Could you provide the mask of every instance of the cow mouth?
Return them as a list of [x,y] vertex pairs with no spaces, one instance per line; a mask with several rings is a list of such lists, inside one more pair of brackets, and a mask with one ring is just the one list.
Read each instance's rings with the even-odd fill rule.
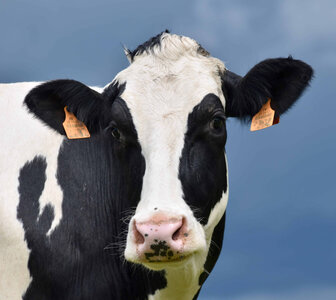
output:
[[160,270],[164,269],[168,267],[176,268],[180,267],[184,265],[190,260],[193,255],[193,253],[190,253],[186,254],[181,254],[180,256],[171,258],[170,260],[166,259],[154,258],[150,260],[143,260],[139,261],[140,263],[150,269],[155,270]]
[[148,263],[168,263],[181,262],[187,259],[191,254],[187,255],[185,254],[181,254],[181,255],[166,259],[165,258],[163,259],[159,257],[155,257],[150,259],[146,259],[145,262]]

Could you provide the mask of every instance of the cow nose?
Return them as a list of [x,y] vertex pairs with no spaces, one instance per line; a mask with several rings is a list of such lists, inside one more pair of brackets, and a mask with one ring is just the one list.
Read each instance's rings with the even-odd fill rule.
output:
[[134,221],[134,240],[137,246],[137,250],[140,257],[144,257],[149,261],[158,261],[169,260],[183,251],[184,244],[187,237],[188,236],[186,220],[184,217],[172,218],[167,217],[164,215],[158,215],[145,222],[138,222]]

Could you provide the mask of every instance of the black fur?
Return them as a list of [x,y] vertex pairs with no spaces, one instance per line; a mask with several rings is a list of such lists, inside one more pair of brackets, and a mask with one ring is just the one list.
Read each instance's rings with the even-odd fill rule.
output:
[[[46,163],[44,159],[39,157],[24,166],[20,173],[19,184],[20,202],[18,208],[18,218],[22,221],[28,246],[30,250],[29,265],[30,274],[33,279],[24,296],[23,300],[38,299],[146,299],[147,295],[165,287],[167,283],[163,272],[150,272],[143,268],[135,268],[132,264],[123,262],[122,251],[115,251],[115,244],[124,243],[126,237],[119,234],[127,231],[127,223],[120,222],[127,210],[135,208],[140,198],[145,164],[130,113],[124,101],[118,96],[116,87],[111,86],[103,92],[104,99],[116,97],[108,110],[103,113],[110,119],[109,126],[89,139],[79,140],[65,140],[61,148],[58,159],[57,180],[63,191],[63,215],[60,223],[48,238],[46,234],[50,227],[54,216],[52,207],[48,205],[38,219],[39,204],[38,200],[44,188]],[[207,223],[210,211],[227,188],[226,169],[224,155],[224,148],[226,137],[226,130],[214,133],[209,127],[209,122],[215,117],[224,118],[224,109],[218,97],[210,93],[193,111],[188,118],[188,127],[180,167],[180,178],[187,203],[195,210],[195,215],[203,224]],[[210,271],[218,257],[219,252],[212,249],[204,268]],[[111,130],[115,126],[121,131],[121,138],[117,141],[111,137]],[[221,240],[215,233],[214,237],[216,245],[221,245]]]
[[299,60],[295,60],[290,57],[288,58],[267,59],[254,66],[243,78],[229,71],[225,71],[222,75],[222,87],[224,95],[226,99],[226,115],[229,117],[237,117],[243,119],[250,119],[261,109],[262,105],[266,103],[269,97],[271,100],[271,106],[275,111],[277,115],[281,115],[287,111],[300,96],[311,80],[313,73],[312,68],[307,64]]
[[112,300],[125,299],[146,299],[147,295],[167,286],[163,272],[152,272],[124,261],[122,250],[116,245],[125,244],[128,223],[120,221],[126,216],[128,211],[134,209],[139,201],[145,164],[130,113],[122,99],[116,98],[111,111],[114,123],[122,130],[123,140],[112,139],[109,127],[89,139],[77,140],[65,140],[61,148],[58,158],[57,180],[63,191],[62,218],[60,223],[48,238],[46,233],[50,227],[53,217],[51,206],[47,206],[38,219],[38,201],[44,187],[46,163],[44,159],[38,157],[23,167],[20,173],[19,184],[20,202],[18,208],[18,218],[22,221],[28,246],[30,250],[29,267],[32,281],[23,298],[25,300],[63,300],[108,299]]
[[124,91],[126,87],[126,83],[120,84],[117,82],[113,81],[108,87],[106,87],[102,93],[102,97],[112,103],[115,98],[121,95]]
[[[223,192],[227,192],[227,185],[226,166],[224,153],[224,149],[226,141],[226,132],[224,116],[224,109],[219,98],[213,94],[209,94],[203,98],[201,103],[194,108],[188,119],[188,125],[185,137],[184,146],[180,160],[179,177],[181,181],[185,200],[190,207],[194,210],[194,215],[203,225],[207,224],[211,210],[217,202],[221,199]],[[210,127],[210,122],[215,117],[222,118],[224,126],[221,132],[213,133]]]
[[[134,211],[140,199],[145,163],[132,118],[126,104],[120,97],[126,86],[114,82],[100,94],[79,82],[71,80],[56,80],[37,86],[27,96],[24,101],[30,112],[59,133],[63,134],[64,106],[86,125],[93,135],[90,139],[78,140],[64,140],[58,158],[57,180],[63,192],[62,219],[50,237],[46,236],[54,217],[53,208],[48,204],[39,216],[39,201],[46,179],[46,160],[41,156],[24,165],[20,172],[19,183],[20,201],[17,210],[17,216],[22,222],[28,247],[31,251],[28,265],[32,280],[22,299],[31,300],[142,299],[167,285],[164,272],[155,272],[124,262],[123,252],[118,245],[125,243],[128,222],[121,222],[127,211]],[[227,70],[221,75],[223,92],[226,99],[226,112],[216,94],[208,94],[189,116],[179,168],[179,178],[181,182],[185,200],[201,224],[207,224],[212,209],[227,190],[225,151],[226,135],[225,116],[247,119],[257,113],[268,98],[272,99],[271,105],[279,115],[287,111],[308,85],[313,73],[312,67],[298,60],[278,58],[266,60],[258,64],[243,78]],[[210,249],[204,267],[207,272],[201,274],[198,284],[202,285],[213,268],[221,250],[225,225],[225,214],[215,228]],[[129,53],[132,60],[138,55],[160,45],[162,33]],[[210,124],[214,118],[222,120],[222,127],[215,131]],[[119,133],[113,138],[111,133],[117,128]],[[209,55],[200,47],[199,54]]]
[[144,43],[140,45],[133,51],[129,51],[128,55],[129,53],[131,60],[132,61],[133,61],[135,56],[138,55],[140,55],[145,52],[150,53],[151,49],[156,46],[159,46],[160,48],[161,42],[161,37],[163,33],[169,33],[169,30],[166,30],[153,37]]

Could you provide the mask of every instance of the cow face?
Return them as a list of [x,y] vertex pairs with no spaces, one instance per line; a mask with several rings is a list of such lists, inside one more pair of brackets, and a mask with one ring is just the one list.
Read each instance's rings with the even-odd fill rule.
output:
[[163,33],[131,52],[127,52],[131,65],[116,76],[115,80],[100,94],[78,82],[66,80],[49,82],[33,90],[26,98],[26,104],[35,115],[63,135],[64,105],[86,124],[91,134],[102,135],[109,131],[114,145],[120,145],[118,152],[125,151],[127,145],[137,144],[138,154],[145,166],[138,175],[142,180],[135,181],[139,186],[128,186],[130,190],[142,190],[137,200],[121,199],[125,205],[135,210],[129,222],[124,256],[127,260],[155,270],[192,266],[199,273],[205,263],[215,227],[223,220],[228,198],[228,181],[225,151],[226,135],[225,119],[229,117],[248,119],[258,112],[268,98],[272,98],[272,106],[278,115],[284,113],[301,94],[312,76],[312,69],[303,62],[289,58],[270,59],[257,64],[243,78],[227,70],[222,62],[212,57],[192,39]]
[[[224,71],[224,65],[219,61],[204,54],[197,43],[189,39],[166,35],[161,37],[160,44],[162,48],[167,48],[170,52],[154,55],[143,54],[135,56],[131,65],[116,77],[116,81],[126,86],[120,97],[128,107],[136,130],[146,164],[140,200],[129,226],[125,255],[126,259],[137,263],[141,263],[152,269],[181,266],[189,261],[204,263],[212,232],[224,213],[227,201],[227,172],[224,145],[226,140],[225,115],[225,100],[223,94],[220,74]],[[177,49],[169,46],[172,42],[176,43]],[[193,50],[190,55],[186,49]]]

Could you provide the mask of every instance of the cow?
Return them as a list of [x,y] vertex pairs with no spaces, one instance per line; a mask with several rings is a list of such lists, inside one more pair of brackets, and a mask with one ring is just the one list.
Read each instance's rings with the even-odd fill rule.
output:
[[[1,139],[0,208],[0,299],[48,300],[119,299],[196,299],[203,284],[216,263],[222,247],[229,187],[226,154],[226,118],[237,118],[243,121],[250,120],[269,101],[277,117],[286,112],[300,96],[311,80],[314,71],[309,65],[292,57],[267,59],[257,64],[243,77],[229,71],[219,59],[213,57],[195,40],[166,31],[152,38],[132,51],[125,49],[130,65],[103,88],[91,87],[74,80],[66,79],[43,82],[29,82],[0,85],[0,95],[2,112],[0,120]],[[69,116],[91,136],[68,137],[63,124]]]

